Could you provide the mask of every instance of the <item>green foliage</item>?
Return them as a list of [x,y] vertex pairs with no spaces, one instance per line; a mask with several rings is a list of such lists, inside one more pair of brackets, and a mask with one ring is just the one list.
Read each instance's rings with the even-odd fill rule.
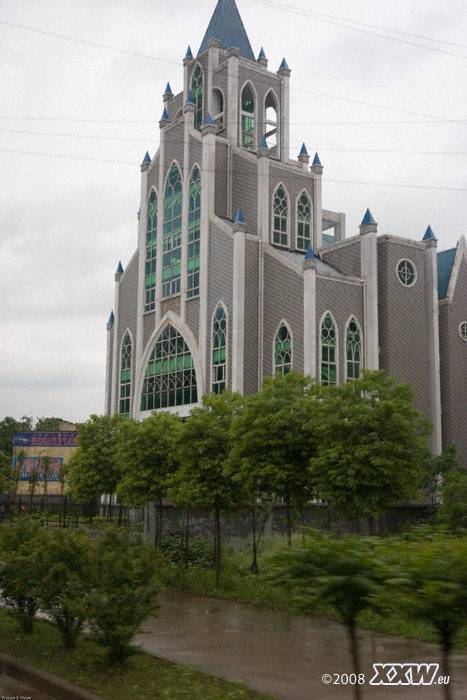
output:
[[25,432],[32,431],[33,427],[32,418],[25,416],[19,421],[10,416],[6,416],[0,423],[0,450],[11,458],[13,449],[13,437],[15,432]]
[[157,412],[141,422],[130,420],[123,422],[119,427],[118,435],[117,458],[122,477],[118,485],[117,493],[121,501],[132,506],[146,506],[151,501],[158,501],[166,494],[168,476],[175,471],[177,460],[175,452],[175,447],[180,428],[180,420],[177,415],[166,412]]
[[84,423],[78,425],[78,438],[79,446],[67,463],[70,470],[69,487],[69,495],[77,501],[88,502],[99,497],[103,494],[115,494],[120,477],[117,460],[117,444],[118,426],[123,420],[119,414],[101,416],[92,415],[90,419]]
[[0,529],[0,550],[1,554],[0,573],[0,580],[1,600],[19,624],[24,633],[29,634],[33,631],[35,615],[38,609],[40,597],[40,582],[44,571],[41,557],[40,544],[43,534],[36,519],[22,517],[6,523]]
[[467,472],[464,470],[459,470],[444,475],[443,482],[439,488],[439,492],[441,497],[441,504],[438,509],[437,517],[440,522],[445,524],[454,532],[458,532],[467,530]]
[[43,567],[39,595],[40,607],[56,625],[61,635],[65,648],[74,648],[77,637],[81,630],[86,619],[88,598],[92,588],[91,566],[92,558],[93,542],[90,537],[78,533],[52,529],[45,532],[41,538],[40,545],[40,556]]
[[11,457],[4,453],[5,452],[0,451],[0,493],[4,493],[6,491],[11,489],[14,481],[14,476]]
[[94,558],[92,579],[95,585],[89,596],[87,609],[89,625],[93,638],[107,650],[108,658],[111,664],[123,664],[135,650],[135,646],[131,646],[131,641],[143,620],[155,610],[158,585],[155,577],[156,569],[156,560],[154,552],[145,547],[141,539],[131,540],[123,534],[115,532],[108,532],[97,540]]
[[311,460],[311,470],[319,495],[328,500],[332,509],[350,518],[364,514],[375,516],[381,515],[395,504],[417,496],[423,474],[423,458],[426,453],[426,437],[429,432],[429,425],[412,406],[413,391],[408,384],[396,385],[393,378],[384,377],[382,372],[365,371],[360,378],[342,385],[325,387],[314,418],[314,429],[318,445],[318,455]]
[[[188,564],[203,569],[208,569],[212,568],[213,556],[213,540],[202,535],[198,535],[190,540],[188,550]],[[183,561],[185,564],[185,551],[182,551],[183,539],[182,533],[179,531],[171,534],[163,539],[161,548],[170,558],[170,562],[177,563]]]
[[229,460],[229,469],[234,479],[246,489],[250,503],[255,504],[257,499],[267,496],[271,499],[277,496],[284,498],[287,504],[288,527],[290,540],[290,505],[294,504],[299,507],[312,498],[313,487],[309,470],[309,460],[317,452],[312,418],[318,404],[319,386],[312,380],[295,371],[284,376],[266,377],[261,391],[246,398],[244,410],[237,415],[232,426],[232,449]]
[[61,418],[53,417],[42,417],[38,418],[34,427],[34,431],[39,432],[58,432],[60,429]]

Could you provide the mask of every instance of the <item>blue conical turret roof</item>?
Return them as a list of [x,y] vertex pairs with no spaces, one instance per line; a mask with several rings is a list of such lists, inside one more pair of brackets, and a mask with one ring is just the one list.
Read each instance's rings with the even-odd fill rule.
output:
[[368,207],[361,223],[361,226],[365,226],[364,225],[376,223],[375,219],[373,217]]
[[241,56],[248,59],[256,61],[245,29],[237,7],[234,0],[219,0],[212,16],[199,50],[198,55],[208,49],[208,43],[211,38],[215,38],[219,40],[221,49],[227,50],[232,46],[238,47]]
[[311,260],[316,261],[317,259],[312,248],[311,243],[309,243],[307,251],[304,259],[307,260]]
[[243,214],[241,208],[238,208],[238,210],[235,218],[234,223],[245,223],[244,220]]
[[429,240],[437,240],[430,225],[429,225],[424,235],[422,240],[424,241]]

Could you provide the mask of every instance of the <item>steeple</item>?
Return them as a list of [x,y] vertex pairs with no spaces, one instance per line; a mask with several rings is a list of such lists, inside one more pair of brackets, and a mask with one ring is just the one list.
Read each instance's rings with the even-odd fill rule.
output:
[[239,50],[240,56],[256,62],[248,37],[238,10],[235,0],[219,0],[213,14],[197,55],[202,53],[208,49],[208,43],[211,38],[215,38],[219,40],[221,49],[227,50],[234,44]]

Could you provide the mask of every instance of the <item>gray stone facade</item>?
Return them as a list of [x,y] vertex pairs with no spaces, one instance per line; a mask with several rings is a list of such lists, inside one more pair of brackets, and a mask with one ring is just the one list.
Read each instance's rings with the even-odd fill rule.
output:
[[[255,61],[233,0],[219,2],[210,25],[215,26],[221,11],[234,18],[227,39],[220,23],[219,33],[204,38],[202,52],[194,58],[189,50],[183,62],[184,87],[179,96],[165,90],[160,128],[160,147],[152,159],[147,154],[141,166],[141,201],[137,250],[124,271],[117,270],[114,314],[109,318],[105,410],[109,413],[121,411],[121,348],[126,332],[131,338],[130,416],[140,420],[159,407],[187,415],[205,393],[226,387],[248,394],[258,391],[265,376],[293,368],[329,382],[342,382],[363,368],[380,369],[414,386],[417,405],[435,424],[430,447],[435,454],[452,441],[457,445],[461,464],[467,465],[467,256],[463,237],[455,250],[437,254],[435,237],[429,228],[422,241],[377,234],[377,225],[368,211],[359,230],[346,237],[344,214],[323,209],[321,191],[323,168],[316,154],[312,164],[304,146],[296,159],[289,158],[289,70],[284,62],[276,73],[269,71],[263,54]],[[332,358],[330,362],[324,339],[332,324]],[[200,173],[200,191],[195,199],[196,172]],[[152,214],[150,197],[157,200],[157,214]]]

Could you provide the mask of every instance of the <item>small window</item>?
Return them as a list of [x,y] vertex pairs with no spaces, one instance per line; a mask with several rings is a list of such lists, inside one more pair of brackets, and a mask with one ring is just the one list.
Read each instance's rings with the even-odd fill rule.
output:
[[248,83],[242,91],[241,102],[241,145],[245,148],[254,149],[255,145],[255,103],[253,91],[250,85]]
[[127,331],[122,341],[120,368],[120,388],[119,413],[125,418],[129,418],[130,414],[131,386],[131,368],[132,348],[131,337]]
[[355,319],[353,317],[347,325],[346,334],[346,369],[347,381],[359,378],[362,350],[361,335],[359,327]]
[[264,131],[268,148],[274,148],[277,144],[277,108],[275,96],[271,90],[266,96],[265,105],[265,127]]
[[226,364],[227,360],[226,353],[227,318],[224,308],[220,303],[215,312],[213,322],[213,333],[212,337],[213,341],[212,358],[212,392],[220,394],[226,386]]
[[290,331],[285,324],[281,324],[275,338],[274,355],[274,370],[276,374],[279,373],[282,377],[292,369],[292,343]]
[[416,270],[414,265],[409,260],[403,259],[398,263],[397,268],[397,272],[398,278],[402,285],[408,287],[413,286],[416,280]]
[[224,128],[224,100],[223,93],[219,89],[215,88],[212,92],[212,111],[213,119],[215,123],[218,127],[219,131]]
[[196,106],[194,120],[194,125],[196,129],[200,130],[203,124],[203,72],[201,66],[198,64],[193,71],[191,83],[191,92]]
[[321,381],[326,385],[337,384],[337,355],[336,330],[331,316],[328,312],[322,321],[321,328]]
[[157,251],[157,197],[156,192],[152,190],[149,197],[147,213],[146,246],[145,275],[145,311],[155,310],[156,269]]
[[462,322],[459,327],[459,332],[462,339],[467,342],[467,322]]
[[311,240],[311,201],[307,194],[303,192],[300,197],[297,204],[297,247],[302,250],[307,250]]
[[275,192],[273,202],[273,243],[285,246],[288,246],[288,200],[286,192],[282,185],[279,185]]

